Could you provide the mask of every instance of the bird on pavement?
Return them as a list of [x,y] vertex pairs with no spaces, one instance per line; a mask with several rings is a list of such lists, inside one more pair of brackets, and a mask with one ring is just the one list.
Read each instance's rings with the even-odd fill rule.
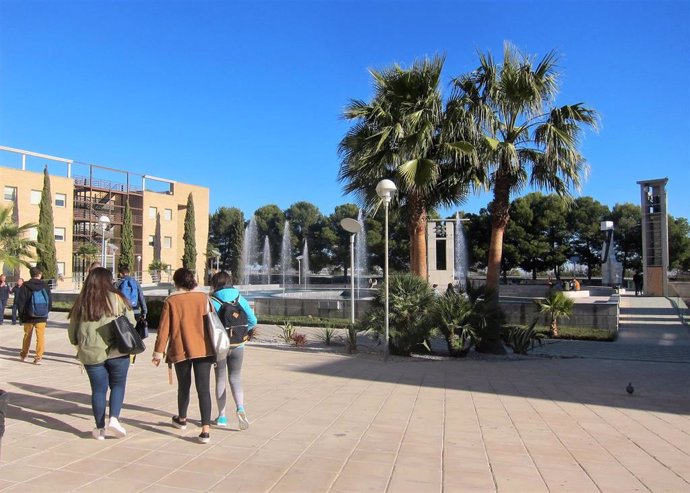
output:
[[634,390],[632,383],[629,383],[626,388],[627,393],[629,394],[633,394]]

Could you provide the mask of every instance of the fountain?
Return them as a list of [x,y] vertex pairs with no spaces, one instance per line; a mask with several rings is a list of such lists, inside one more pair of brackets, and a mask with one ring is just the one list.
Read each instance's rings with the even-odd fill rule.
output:
[[271,256],[269,239],[267,234],[264,242],[262,262],[262,272],[264,275],[264,284],[270,284],[270,280],[272,263]]
[[243,269],[243,284],[247,285],[251,284],[251,275],[253,268],[257,263],[256,255],[258,248],[258,230],[255,218],[253,215],[247,227],[246,226],[243,240],[241,264]]
[[455,228],[455,240],[454,251],[455,275],[456,281],[460,290],[464,291],[466,287],[468,271],[468,252],[464,230],[460,213],[456,213]]
[[282,277],[282,282],[284,288],[286,284],[286,275],[291,267],[291,238],[289,226],[289,221],[286,220],[284,225],[281,245],[280,258],[280,266]]
[[302,270],[304,282],[304,287],[308,286],[309,274],[309,266],[308,245],[305,237],[302,256],[303,257],[302,262]]
[[360,298],[359,290],[363,288],[369,288],[366,277],[368,270],[368,259],[366,241],[366,232],[363,211],[360,209],[358,213],[357,220],[361,227],[361,231],[356,235],[355,242],[355,272],[351,274],[356,276],[357,298]]

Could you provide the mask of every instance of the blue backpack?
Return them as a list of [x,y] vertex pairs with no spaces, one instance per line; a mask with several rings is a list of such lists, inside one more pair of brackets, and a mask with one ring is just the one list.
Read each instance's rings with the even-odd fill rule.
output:
[[39,290],[33,291],[29,300],[28,309],[28,316],[31,318],[41,318],[48,317],[49,313],[49,298],[47,290],[44,288]]
[[122,294],[129,302],[132,307],[135,308],[138,306],[138,300],[139,296],[138,285],[136,281],[131,278],[133,277],[127,276],[122,281],[119,286],[119,289]]

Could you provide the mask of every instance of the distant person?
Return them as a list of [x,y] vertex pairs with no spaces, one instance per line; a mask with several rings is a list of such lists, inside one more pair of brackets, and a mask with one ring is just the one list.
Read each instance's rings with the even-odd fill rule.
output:
[[436,296],[440,296],[440,293],[438,288],[438,284],[433,284],[432,287],[433,292]]
[[4,324],[4,315],[5,309],[8,303],[9,297],[11,292],[11,288],[9,286],[6,282],[6,277],[4,274],[0,276],[0,325]]
[[42,280],[43,273],[39,267],[31,267],[30,271],[31,279],[23,284],[15,299],[19,309],[19,317],[24,327],[24,336],[19,360],[24,361],[28,355],[34,329],[36,333],[36,346],[34,364],[39,365],[41,364],[45,348],[45,331],[49,312],[52,307],[52,299],[49,285]]
[[569,281],[568,280],[564,280],[561,282],[562,290],[565,291],[569,291],[571,290],[571,286]]
[[18,278],[16,284],[12,287],[11,292],[13,296],[12,313],[12,325],[16,325],[18,318],[18,306],[17,299],[18,293],[24,283],[24,278]]
[[88,269],[88,272],[90,272],[95,269],[98,268],[102,267],[102,265],[100,262],[96,261],[95,261],[93,262],[92,262]]
[[455,287],[451,281],[449,284],[448,282],[447,288],[445,294],[448,295],[455,294],[456,292]]
[[133,309],[137,320],[142,319],[140,318],[146,319],[147,313],[147,307],[145,298],[139,282],[135,278],[131,276],[128,267],[120,267],[118,271],[118,276],[119,278],[115,286],[118,291],[126,298]]
[[130,363],[129,355],[123,355],[118,350],[114,333],[111,329],[111,323],[123,313],[134,325],[134,313],[126,298],[113,287],[112,273],[108,269],[97,267],[90,272],[68,316],[69,320],[68,335],[70,342],[77,347],[77,357],[84,366],[90,382],[92,410],[96,426],[92,432],[93,437],[98,440],[104,440],[106,435],[105,416],[107,390],[110,389],[108,429],[117,437],[126,437],[126,431],[119,421],[124,399],[128,371]]
[[577,278],[573,277],[571,281],[571,287],[573,291],[580,291],[581,287],[581,285]]
[[206,335],[204,319],[210,308],[208,296],[203,291],[195,291],[197,283],[193,272],[185,268],[175,270],[173,281],[177,290],[166,298],[161,313],[152,361],[155,366],[159,365],[164,356],[167,363],[174,366],[178,382],[178,414],[172,417],[172,425],[183,430],[187,428],[187,412],[189,407],[192,372],[194,377],[201,417],[202,431],[198,438],[201,443],[208,443],[210,439],[210,428],[212,407],[210,389],[210,371],[216,360],[213,344]]
[[[215,309],[226,327],[240,326],[236,337],[230,334],[231,346],[226,358],[218,360],[215,367],[217,408],[219,412],[216,424],[222,427],[227,426],[226,408],[227,382],[229,382],[232,395],[235,402],[238,421],[240,430],[245,430],[249,428],[249,423],[244,406],[244,397],[241,376],[244,354],[245,341],[250,339],[253,330],[257,323],[257,318],[248,302],[232,284],[231,275],[225,272],[220,272],[215,274],[211,280],[211,300]],[[227,318],[237,319],[237,323],[230,323]],[[246,335],[243,334],[246,329]]]
[[640,296],[643,292],[643,277],[642,273],[638,270],[633,276],[633,281],[635,289],[635,296]]
[[551,275],[549,275],[547,279],[547,286],[549,290],[553,289],[554,285],[554,283]]

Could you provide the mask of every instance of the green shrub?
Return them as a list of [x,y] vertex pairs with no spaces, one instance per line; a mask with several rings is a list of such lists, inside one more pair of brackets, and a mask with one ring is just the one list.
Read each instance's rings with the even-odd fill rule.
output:
[[476,339],[476,334],[473,334],[473,329],[468,323],[469,315],[471,308],[471,304],[468,298],[458,293],[452,292],[447,292],[443,296],[437,297],[430,308],[429,313],[429,322],[433,330],[438,332],[445,339],[450,356],[465,356]]
[[270,324],[279,325],[280,323],[291,322],[294,326],[309,327],[334,328],[346,328],[350,325],[350,320],[345,318],[329,318],[321,317],[299,316],[267,315],[257,314],[258,323],[263,324]]
[[518,326],[510,326],[503,328],[507,333],[506,340],[506,344],[513,349],[513,352],[517,354],[526,354],[529,350],[534,348],[535,342],[537,342],[542,345],[543,334],[538,333],[535,329],[537,322],[536,318],[529,327],[525,328]]
[[279,325],[282,331],[282,335],[281,336],[284,342],[288,344],[293,344],[293,337],[295,333],[295,329],[292,323],[287,320],[283,325]]
[[328,328],[323,328],[319,335],[320,340],[324,342],[325,344],[329,346],[332,344],[334,335],[335,335],[335,329],[326,327]]
[[[415,349],[425,344],[431,329],[427,319],[428,312],[434,301],[435,295],[426,281],[413,274],[396,274],[389,277],[389,347],[391,354],[408,355]],[[385,294],[384,289],[379,289],[376,294],[371,307],[358,327],[365,329],[372,329],[381,334],[385,331]]]

